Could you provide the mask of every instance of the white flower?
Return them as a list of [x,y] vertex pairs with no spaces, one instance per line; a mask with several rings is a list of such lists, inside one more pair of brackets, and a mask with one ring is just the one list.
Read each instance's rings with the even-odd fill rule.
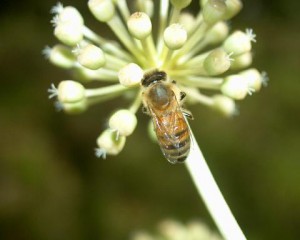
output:
[[[254,91],[260,90],[261,86],[266,83],[267,75],[259,73],[256,69],[242,70],[252,64],[252,42],[256,42],[252,28],[244,32],[237,30],[229,35],[229,28],[225,21],[233,17],[241,10],[242,4],[240,0],[199,0],[201,11],[197,14],[193,15],[185,13],[192,0],[177,0],[165,1],[160,4],[151,0],[139,1],[134,10],[129,7],[126,1],[108,0],[88,0],[88,6],[93,15],[103,24],[107,24],[115,35],[117,41],[108,39],[102,33],[98,34],[87,27],[80,13],[75,7],[58,4],[52,9],[54,29],[54,34],[62,44],[44,50],[45,54],[52,63],[60,67],[73,70],[76,80],[82,80],[82,84],[71,80],[61,82],[56,89],[54,85],[48,90],[51,98],[56,97],[61,108],[68,113],[82,112],[92,105],[123,95],[129,100],[128,109],[124,108],[114,113],[109,120],[108,127],[97,140],[98,147],[96,151],[98,156],[106,157],[106,154],[114,155],[119,153],[125,145],[126,137],[132,134],[137,124],[136,112],[140,109],[142,102],[141,81],[145,73],[158,69],[167,73],[169,81],[175,80],[179,88],[187,94],[186,103],[200,103],[218,111],[227,117],[236,114],[235,100],[241,100]],[[99,88],[87,89],[83,86],[86,81],[99,81],[107,85]],[[213,92],[207,95],[202,92],[204,88]]]

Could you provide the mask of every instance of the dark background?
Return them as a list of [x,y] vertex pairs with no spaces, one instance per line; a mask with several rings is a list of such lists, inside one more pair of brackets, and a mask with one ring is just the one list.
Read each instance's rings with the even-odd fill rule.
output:
[[[56,84],[61,80],[71,78],[68,73],[49,64],[41,55],[41,51],[46,44],[53,45],[57,42],[52,34],[49,10],[57,1],[2,1],[0,8],[0,195],[0,239],[127,239],[131,232],[140,228],[151,229],[162,219],[171,217],[184,222],[194,219],[201,219],[215,229],[212,221],[197,193],[184,166],[172,166],[164,160],[158,147],[151,142],[146,134],[147,117],[139,113],[138,128],[128,140],[125,148],[119,156],[101,160],[94,157],[95,139],[104,128],[108,116],[114,108],[128,105],[121,99],[99,105],[78,116],[71,116],[55,112],[52,102],[48,100],[46,90],[52,82]],[[268,72],[270,79],[269,87],[239,103],[240,115],[231,119],[226,119],[206,108],[198,105],[191,108],[196,120],[192,122],[192,127],[210,167],[240,225],[249,239],[300,239],[300,132],[299,128],[300,118],[300,29],[299,0],[252,0],[244,2],[244,9],[231,23],[232,29],[252,27],[257,35],[257,42],[254,46],[255,57],[253,66]],[[64,5],[73,5],[79,9],[90,27],[102,32],[101,24],[96,22],[88,11],[85,1],[63,1]]]

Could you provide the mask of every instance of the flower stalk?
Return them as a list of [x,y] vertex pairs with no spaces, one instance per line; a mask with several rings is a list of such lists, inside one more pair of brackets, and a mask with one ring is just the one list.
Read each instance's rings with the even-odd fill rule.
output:
[[220,190],[206,162],[195,138],[191,130],[192,143],[193,143],[190,154],[186,161],[186,166],[199,193],[207,208],[216,224],[224,239],[231,240],[235,239],[238,240],[247,240],[233,215]]

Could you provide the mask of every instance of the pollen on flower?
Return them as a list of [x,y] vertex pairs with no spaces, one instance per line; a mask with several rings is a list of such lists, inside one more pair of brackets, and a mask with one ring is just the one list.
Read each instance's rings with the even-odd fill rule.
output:
[[[199,103],[212,109],[216,110],[226,116],[232,116],[237,112],[234,100],[240,100],[253,93],[259,91],[262,85],[266,85],[268,78],[265,72],[260,73],[252,68],[247,70],[253,61],[252,48],[252,42],[256,42],[256,36],[251,28],[244,31],[236,30],[231,33],[226,21],[235,16],[242,8],[241,0],[197,0],[201,10],[194,15],[188,12],[192,0],[179,1],[175,0],[167,1],[161,0],[153,1],[149,0],[145,1],[88,0],[87,4],[91,13],[99,22],[99,28],[105,23],[117,37],[111,39],[101,32],[97,32],[86,26],[80,11],[73,6],[65,6],[61,3],[57,3],[50,11],[54,15],[51,21],[54,27],[54,34],[60,43],[44,49],[43,53],[52,64],[68,70],[73,73],[72,80],[62,81],[57,89],[53,83],[48,90],[49,98],[55,99],[60,109],[67,113],[80,113],[95,105],[123,96],[121,110],[116,111],[108,120],[108,128],[97,139],[96,155],[104,158],[108,155],[115,155],[123,150],[127,138],[133,133],[138,121],[136,113],[145,102],[143,93],[145,89],[141,83],[142,79],[156,69],[167,74],[166,82],[176,81],[178,89],[187,95],[185,104]],[[88,82],[101,82],[100,87],[90,88],[83,87]]]

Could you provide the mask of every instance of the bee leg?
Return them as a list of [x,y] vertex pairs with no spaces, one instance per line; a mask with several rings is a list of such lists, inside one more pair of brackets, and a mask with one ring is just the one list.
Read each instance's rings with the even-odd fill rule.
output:
[[180,92],[180,101],[181,101],[186,97],[186,93],[184,92]]
[[142,111],[144,114],[149,115],[149,113],[148,109],[144,106],[142,106]]
[[182,111],[183,115],[191,120],[194,120],[194,118],[191,112],[185,109],[182,109]]

